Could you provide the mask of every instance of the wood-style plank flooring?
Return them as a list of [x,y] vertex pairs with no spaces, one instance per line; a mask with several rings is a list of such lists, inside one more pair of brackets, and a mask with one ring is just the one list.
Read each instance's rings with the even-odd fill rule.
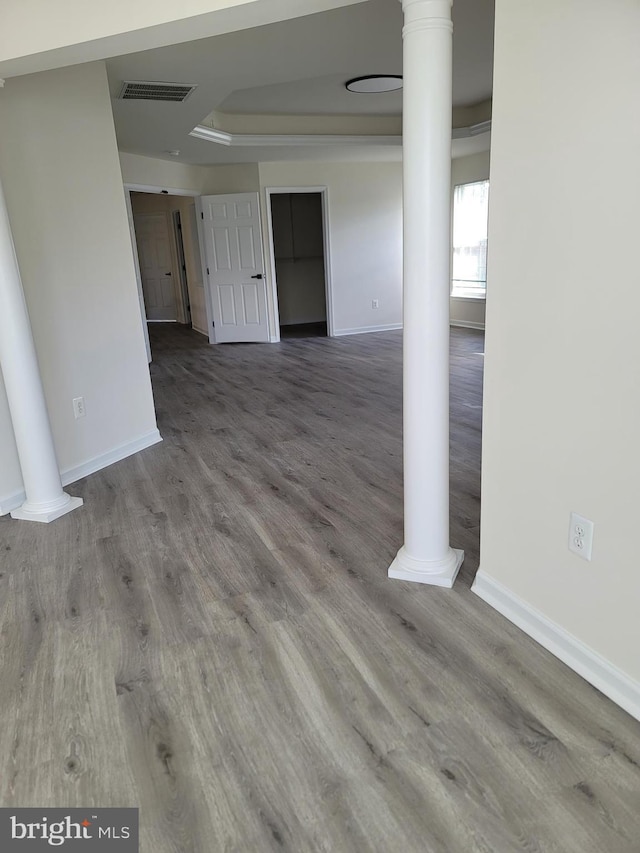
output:
[[467,551],[463,569],[452,591],[387,580],[385,572],[402,540],[401,427],[401,334],[396,332],[331,339],[292,339],[277,345],[208,346],[200,335],[177,326],[152,328],[154,390],[164,442],[70,487],[86,505],[49,526],[0,519],[0,804],[6,806],[139,806],[142,853],[312,853],[449,853],[533,851],[628,853],[640,851],[640,725],[469,592],[478,559],[482,334],[454,329],[452,336],[452,544]]

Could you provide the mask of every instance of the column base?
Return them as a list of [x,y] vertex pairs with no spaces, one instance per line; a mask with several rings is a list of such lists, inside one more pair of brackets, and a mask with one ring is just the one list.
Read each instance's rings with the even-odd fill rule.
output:
[[49,523],[83,505],[83,499],[79,497],[73,497],[63,492],[63,497],[52,506],[38,508],[37,504],[29,506],[29,501],[25,502],[21,507],[11,512],[12,519]]
[[402,545],[388,572],[389,578],[439,586],[447,588],[452,587],[464,558],[464,551],[450,548],[447,557],[443,560],[435,561],[419,560],[408,555]]

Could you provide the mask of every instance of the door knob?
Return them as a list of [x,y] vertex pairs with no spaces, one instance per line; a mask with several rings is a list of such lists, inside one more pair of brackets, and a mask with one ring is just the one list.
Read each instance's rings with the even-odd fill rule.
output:
[[255,275],[252,275],[251,278],[253,279],[261,279],[263,278],[263,274],[259,273]]
[[166,271],[165,276],[171,276],[172,274],[171,272],[167,272]]

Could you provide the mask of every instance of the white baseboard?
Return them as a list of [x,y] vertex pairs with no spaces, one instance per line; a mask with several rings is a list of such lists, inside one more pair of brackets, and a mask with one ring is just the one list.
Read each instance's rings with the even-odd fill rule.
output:
[[22,505],[26,499],[25,491],[21,490],[4,496],[0,499],[0,516],[5,515],[16,509]]
[[397,323],[395,324],[390,324],[375,326],[360,327],[349,329],[341,329],[333,331],[333,337],[378,332],[402,329],[402,323]]
[[208,332],[199,328],[196,325],[192,324],[192,329],[195,331],[208,338]]
[[120,445],[79,465],[61,471],[61,483],[65,486],[107,467],[144,449],[162,441],[159,430],[155,429],[150,432],[138,438]]
[[458,320],[450,319],[450,325],[456,327],[467,328],[481,330],[485,330],[485,324],[472,321]]
[[[349,329],[341,329],[333,331],[333,337],[385,331],[403,329],[403,324],[401,323],[374,326],[360,327]],[[456,327],[467,328],[485,331],[485,324],[471,321],[457,320],[451,320],[450,325]]]
[[[103,454],[92,458],[79,465],[61,471],[61,479],[64,487],[111,465],[163,440],[156,428],[150,432],[138,438],[120,445]],[[0,515],[4,515],[18,508],[26,499],[24,491],[19,491],[0,499]]]
[[635,718],[640,720],[640,684],[631,678],[563,628],[549,619],[516,595],[501,583],[479,570],[472,587],[472,591],[543,646]]

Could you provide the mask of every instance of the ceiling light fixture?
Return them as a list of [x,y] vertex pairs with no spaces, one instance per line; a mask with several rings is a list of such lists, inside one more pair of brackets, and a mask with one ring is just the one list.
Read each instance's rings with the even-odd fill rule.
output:
[[348,91],[356,93],[381,93],[393,91],[401,89],[403,85],[403,80],[402,75],[369,75],[351,79],[344,84]]

